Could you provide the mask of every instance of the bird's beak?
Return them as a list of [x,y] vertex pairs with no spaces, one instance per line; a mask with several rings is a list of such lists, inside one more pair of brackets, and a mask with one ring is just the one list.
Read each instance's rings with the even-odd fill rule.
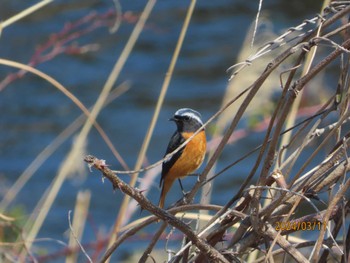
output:
[[172,117],[167,120],[172,121],[176,122],[176,118]]

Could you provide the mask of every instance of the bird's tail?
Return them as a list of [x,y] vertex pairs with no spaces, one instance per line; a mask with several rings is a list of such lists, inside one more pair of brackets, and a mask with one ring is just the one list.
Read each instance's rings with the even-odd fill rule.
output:
[[164,179],[163,184],[160,198],[159,203],[159,205],[158,206],[163,209],[165,200],[165,198],[172,185],[174,182],[174,180],[173,179],[165,178],[165,181]]

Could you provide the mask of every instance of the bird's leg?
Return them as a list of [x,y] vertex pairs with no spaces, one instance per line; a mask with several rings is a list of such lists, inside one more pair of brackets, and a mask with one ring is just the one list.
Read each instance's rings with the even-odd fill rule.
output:
[[178,179],[180,185],[183,195],[183,200],[186,204],[188,202],[187,198],[187,194],[184,190],[183,186],[182,185],[181,179]]
[[186,192],[184,190],[181,180],[182,179],[178,179],[182,192],[185,198]]

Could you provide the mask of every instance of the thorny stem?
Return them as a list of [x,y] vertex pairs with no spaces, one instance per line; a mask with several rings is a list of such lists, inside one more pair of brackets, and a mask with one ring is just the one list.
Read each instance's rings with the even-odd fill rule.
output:
[[[142,209],[144,209],[150,212],[154,215],[176,228],[185,234],[194,245],[197,246],[200,251],[207,256],[208,259],[219,262],[223,262],[228,263],[227,259],[213,247],[209,245],[206,241],[196,235],[189,226],[184,223],[168,212],[152,204],[142,193],[142,192],[130,186],[123,181],[111,170],[107,166],[103,160],[100,160],[93,156],[87,156],[83,159],[91,166],[103,173],[103,176],[107,178],[112,184],[114,189],[118,189],[122,191],[122,192],[136,200],[140,205]],[[101,262],[103,262],[109,258],[113,251],[108,250]]]

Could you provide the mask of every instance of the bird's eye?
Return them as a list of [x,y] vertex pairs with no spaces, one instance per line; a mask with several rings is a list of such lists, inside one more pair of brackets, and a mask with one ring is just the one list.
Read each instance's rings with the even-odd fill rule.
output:
[[183,118],[185,121],[189,121],[190,119],[190,117],[185,115]]

